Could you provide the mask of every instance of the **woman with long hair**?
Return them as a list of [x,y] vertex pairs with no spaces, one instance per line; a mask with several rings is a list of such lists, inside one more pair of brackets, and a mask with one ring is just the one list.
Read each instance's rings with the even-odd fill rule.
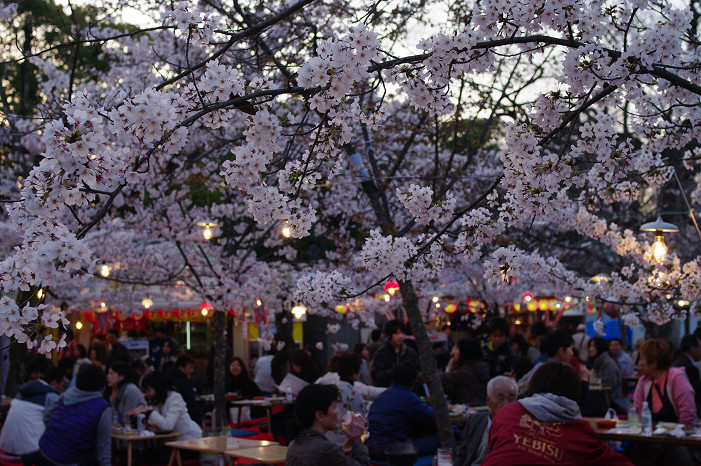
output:
[[202,432],[199,426],[193,421],[188,413],[187,406],[181,395],[173,389],[171,380],[164,374],[160,372],[151,372],[143,378],[142,385],[145,397],[149,403],[149,407],[143,406],[131,411],[127,415],[133,415],[141,413],[149,413],[147,423],[162,431],[176,431],[182,434],[178,440],[198,439],[202,437]]
[[170,340],[166,339],[162,346],[161,352],[160,367],[160,371],[166,373],[173,368],[176,367],[176,362],[179,356],[177,346]]
[[236,393],[243,397],[252,397],[262,395],[262,393],[256,384],[251,378],[245,364],[241,358],[237,357],[233,357],[227,362],[226,383],[226,389],[227,393]]
[[341,448],[324,437],[326,433],[336,428],[339,422],[337,409],[339,393],[335,385],[310,384],[302,389],[298,395],[294,408],[297,426],[297,431],[292,442],[288,448],[285,462],[286,466],[328,465],[341,466],[366,466],[372,464],[367,449],[359,437],[360,432],[351,425],[347,440]]
[[368,367],[370,355],[369,347],[364,343],[360,342],[356,343],[353,349],[353,353],[358,354],[361,358],[361,364],[360,375],[359,379],[362,383],[370,385],[371,383],[369,379]]
[[466,338],[459,341],[453,351],[453,362],[452,369],[448,372],[439,374],[447,395],[453,403],[464,403],[470,406],[481,406],[486,404],[486,387],[489,380],[489,365],[482,360],[482,351],[479,343],[476,339]]
[[108,370],[106,376],[106,384],[110,389],[108,399],[112,407],[119,414],[119,420],[123,425],[127,425],[126,413],[131,411],[141,406],[146,406],[146,402],[142,393],[134,383],[134,374],[130,364],[119,361],[114,363]]

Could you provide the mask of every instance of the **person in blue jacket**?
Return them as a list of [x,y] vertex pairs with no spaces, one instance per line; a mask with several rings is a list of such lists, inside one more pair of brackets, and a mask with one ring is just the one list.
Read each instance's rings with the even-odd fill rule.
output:
[[426,455],[434,453],[440,444],[436,430],[435,415],[433,409],[420,399],[411,389],[417,376],[417,370],[411,362],[402,362],[395,366],[392,373],[392,385],[379,396],[371,405],[368,417],[370,435],[366,442],[369,449],[371,458],[375,460],[384,460],[385,454],[385,449],[410,441],[415,448],[418,455]]

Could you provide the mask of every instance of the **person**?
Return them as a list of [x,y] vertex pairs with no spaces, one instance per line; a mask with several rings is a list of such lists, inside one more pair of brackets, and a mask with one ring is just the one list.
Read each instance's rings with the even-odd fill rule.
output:
[[511,342],[512,350],[514,351],[516,358],[527,358],[528,352],[531,346],[522,335],[516,334],[511,337]]
[[75,361],[73,372],[72,380],[76,380],[75,379],[80,369],[83,364],[90,364],[91,362],[90,358],[88,358],[88,353],[84,345],[79,343],[73,347],[73,357]]
[[177,346],[173,344],[170,340],[166,339],[163,343],[161,350],[160,370],[165,373],[169,372],[172,368],[176,366],[176,362],[179,356]]
[[[569,364],[573,354],[573,348],[574,342],[571,336],[566,332],[562,330],[556,329],[546,335],[542,343],[543,354],[547,356],[547,361],[555,361],[566,364]],[[519,392],[526,393],[530,380],[533,375],[543,363],[537,363],[531,370],[518,381]],[[579,376],[583,380],[588,380],[589,375],[585,366]]]
[[392,373],[395,366],[403,362],[410,362],[418,372],[420,365],[418,355],[412,348],[407,347],[404,341],[406,333],[406,326],[399,320],[395,319],[387,322],[384,327],[384,331],[387,341],[382,347],[377,350],[372,361],[370,375],[371,379],[376,386],[387,387],[392,383]]
[[599,465],[632,465],[627,458],[613,451],[611,447],[601,441],[588,421],[583,419],[576,401],[580,396],[580,384],[578,376],[570,366],[554,361],[541,365],[532,377],[526,398],[502,407],[497,414],[489,431],[488,455],[481,466],[494,466],[508,464],[531,465],[569,465],[576,464]]
[[291,373],[303,380],[309,383],[313,383],[320,375],[316,369],[312,359],[306,351],[302,349],[295,349],[290,356],[290,363]]
[[111,367],[117,361],[125,362],[130,365],[132,359],[130,354],[125,345],[120,342],[120,332],[115,328],[110,328],[107,333],[107,341],[109,345],[109,350],[107,356],[107,368]]
[[580,358],[585,359],[588,353],[590,337],[586,333],[586,328],[585,324],[581,323],[577,325],[575,333],[572,336],[574,344],[574,351]]
[[58,367],[63,371],[66,378],[65,382],[68,384],[70,383],[73,377],[75,365],[75,360],[69,356],[65,356],[58,361]]
[[12,399],[9,411],[0,431],[0,450],[12,455],[20,456],[25,454],[34,452],[39,448],[38,441],[45,429],[43,418],[45,411],[60,395],[64,388],[66,379],[62,369],[55,367],[50,367],[45,373],[43,379],[32,379],[23,384],[19,389],[18,396]]
[[[653,338],[645,341],[640,348],[640,369],[641,377],[636,387],[634,398],[634,405],[638,413],[642,412],[642,405],[645,400],[651,412],[653,422],[668,422],[693,425],[696,420],[696,408],[693,389],[682,367],[671,367],[672,361],[672,351],[667,341],[657,338]],[[684,447],[652,445],[638,445],[633,452],[632,457],[635,464],[655,464],[658,458],[664,458],[665,464],[684,465],[692,465],[693,461],[688,451]]]
[[194,372],[194,360],[186,355],[181,355],[176,361],[173,367],[166,374],[170,377],[174,390],[179,393],[186,404],[188,413],[193,420],[198,423],[201,421],[202,413],[202,409],[196,399],[197,394],[195,386],[191,379]]
[[454,450],[454,466],[478,466],[484,461],[488,452],[488,436],[490,427],[501,408],[517,400],[518,396],[518,388],[516,382],[513,378],[505,376],[497,376],[487,382],[487,391],[486,404],[489,408],[489,412],[478,412],[469,417],[463,430],[461,441]]
[[249,373],[242,359],[238,357],[232,357],[227,363],[226,386],[226,391],[229,393],[236,393],[244,397],[249,398],[262,395],[261,391],[254,381],[250,378]]
[[162,349],[165,341],[170,341],[174,347],[177,347],[177,342],[170,337],[169,336],[169,331],[168,324],[164,322],[156,327],[155,338],[149,342],[149,354],[153,361],[154,368],[161,368],[161,363]]
[[694,396],[697,412],[697,417],[701,417],[701,379],[699,371],[696,364],[701,358],[701,341],[699,341],[695,334],[690,334],[683,337],[681,341],[680,349],[682,353],[673,363],[673,367],[683,367],[686,375],[694,391]]
[[450,324],[444,324],[441,329],[442,332],[446,335],[447,339],[447,352],[448,354],[452,353],[452,351],[455,345],[455,343],[451,336],[451,332],[452,333]]
[[260,357],[256,364],[254,377],[254,381],[261,391],[265,394],[272,394],[276,391],[275,382],[272,377],[271,364],[274,357],[273,353],[269,353]]
[[442,373],[446,371],[450,361],[451,355],[445,350],[445,346],[443,342],[434,342],[432,345],[434,355],[439,372]]
[[137,386],[141,388],[143,379],[147,374],[154,371],[153,365],[146,363],[151,361],[150,357],[145,359],[137,359],[132,362],[132,368],[137,377]]
[[102,391],[106,381],[105,373],[101,367],[95,364],[81,365],[77,378],[75,387],[68,388],[46,411],[44,417],[46,428],[39,441],[39,450],[27,458],[23,457],[23,462],[43,466],[51,466],[95,464],[102,466],[111,466],[111,422],[112,412],[107,401],[103,398]]
[[614,360],[618,363],[623,377],[628,377],[633,376],[634,368],[634,363],[630,356],[623,350],[622,341],[618,338],[612,338],[609,342],[609,352]]
[[696,418],[696,409],[692,387],[682,367],[671,367],[672,361],[672,353],[668,343],[662,339],[648,339],[640,346],[640,368],[642,375],[636,387],[634,398],[635,406],[639,413],[642,408],[642,402],[647,401],[652,413],[654,422],[676,422],[692,426]]
[[199,426],[192,419],[188,413],[187,406],[181,395],[174,390],[170,379],[163,373],[155,371],[146,376],[143,381],[144,394],[150,406],[141,406],[126,414],[130,416],[142,413],[148,413],[147,423],[163,431],[176,431],[182,434],[178,439],[183,440],[197,439],[202,437],[202,432]]
[[545,337],[548,333],[548,329],[544,322],[540,321],[536,321],[531,327],[529,332],[533,341],[533,345],[528,350],[527,357],[531,363],[536,364],[539,362],[544,362],[547,358],[541,352],[541,346]]
[[408,360],[395,365],[392,371],[392,385],[379,396],[371,405],[368,416],[370,435],[366,442],[370,451],[371,458],[382,461],[385,457],[385,448],[410,440],[419,455],[432,454],[438,447],[440,443],[436,434],[435,414],[432,408],[425,403],[411,390],[417,375],[416,367]]
[[97,341],[89,347],[88,356],[91,364],[94,364],[102,367],[105,361],[106,354],[104,345],[101,341]]
[[510,344],[506,341],[509,334],[509,324],[504,318],[493,318],[489,323],[489,342],[483,348],[483,354],[484,360],[488,363],[490,370],[490,378],[496,377],[512,370],[512,366],[515,355]]
[[374,357],[376,351],[383,345],[382,340],[382,328],[376,328],[371,331],[371,340],[368,344],[368,349],[369,353],[368,360],[372,361]]
[[458,341],[453,353],[454,362],[450,371],[439,374],[440,379],[449,398],[453,403],[464,403],[471,407],[484,405],[486,397],[486,387],[489,380],[489,367],[486,362],[481,360],[482,355],[479,342],[474,339],[466,338]]
[[65,357],[74,357],[74,349],[78,343],[74,338],[74,333],[72,329],[62,329],[62,332],[65,333],[65,339],[66,345],[59,349],[59,361]]
[[106,384],[110,389],[110,393],[108,399],[114,411],[118,413],[119,421],[122,425],[128,425],[128,420],[125,415],[129,412],[140,406],[146,406],[146,402],[140,389],[133,383],[134,375],[130,364],[122,361],[115,361],[107,371],[106,378]]
[[348,433],[348,438],[344,445],[340,448],[325,437],[326,433],[336,428],[339,422],[337,409],[339,393],[337,388],[333,385],[310,384],[302,389],[297,397],[294,409],[298,431],[288,448],[285,460],[285,466],[364,466],[369,466],[371,462],[367,449],[358,435],[353,435],[358,429],[353,432],[353,425]]
[[358,354],[361,358],[361,363],[360,376],[359,380],[363,383],[369,385],[371,384],[369,377],[368,368],[370,357],[370,353],[368,347],[365,343],[360,342],[355,344],[353,349],[353,353]]
[[602,386],[610,387],[610,398],[612,406],[617,412],[623,414],[627,413],[630,406],[628,399],[623,397],[621,371],[618,365],[609,354],[609,350],[610,346],[603,337],[597,336],[589,340],[589,346],[588,350],[589,356],[588,364],[594,376],[599,378]]

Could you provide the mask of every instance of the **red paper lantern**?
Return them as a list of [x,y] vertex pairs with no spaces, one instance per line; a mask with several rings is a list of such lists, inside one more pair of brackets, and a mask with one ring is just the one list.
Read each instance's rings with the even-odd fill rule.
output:
[[384,286],[384,290],[391,294],[399,290],[399,286],[397,282],[392,281],[388,281]]

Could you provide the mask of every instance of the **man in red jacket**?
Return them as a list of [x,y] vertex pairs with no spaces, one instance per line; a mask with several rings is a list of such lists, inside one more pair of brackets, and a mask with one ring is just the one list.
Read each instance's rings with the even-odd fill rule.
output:
[[489,453],[482,466],[513,464],[526,465],[586,465],[632,465],[629,459],[615,452],[600,440],[588,421],[583,420],[578,405],[574,400],[579,399],[580,385],[578,378],[570,366],[557,362],[549,362],[540,367],[532,377],[529,389],[529,397],[503,407],[497,415],[489,432]]

